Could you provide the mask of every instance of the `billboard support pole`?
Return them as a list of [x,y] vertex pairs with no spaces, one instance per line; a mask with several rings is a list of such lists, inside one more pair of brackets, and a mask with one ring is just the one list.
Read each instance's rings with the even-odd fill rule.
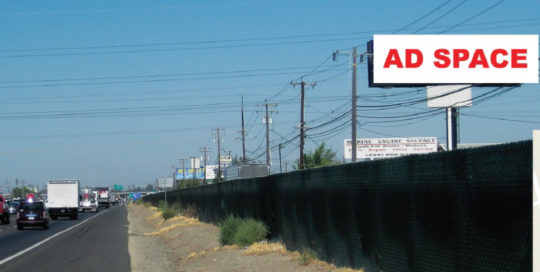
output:
[[447,150],[449,151],[457,149],[457,109],[452,107],[448,107],[447,109],[446,107],[447,119]]

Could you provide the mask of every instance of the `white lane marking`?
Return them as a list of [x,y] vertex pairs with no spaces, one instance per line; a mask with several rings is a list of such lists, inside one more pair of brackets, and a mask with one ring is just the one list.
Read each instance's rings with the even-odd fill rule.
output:
[[86,219],[79,223],[66,229],[51,236],[27,248],[15,254],[0,261],[0,265],[1,265],[37,247],[56,237],[77,227],[85,223],[89,220],[101,215],[109,211],[110,210],[107,210],[103,212],[91,217]]

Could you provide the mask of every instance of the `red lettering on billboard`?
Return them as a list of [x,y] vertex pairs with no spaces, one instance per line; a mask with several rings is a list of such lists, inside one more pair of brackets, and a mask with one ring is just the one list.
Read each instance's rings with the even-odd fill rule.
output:
[[384,64],[384,68],[388,68],[392,65],[396,65],[398,69],[399,68],[403,68],[403,65],[399,56],[397,49],[390,49],[385,62]]
[[434,64],[437,68],[448,68],[451,63],[451,61],[449,57],[447,56],[450,54],[449,50],[445,49],[437,49],[434,54],[435,59],[436,59],[440,61],[435,61]]
[[524,63],[518,62],[521,61],[525,61],[526,59],[527,49],[512,49],[511,52],[511,60],[512,62],[511,67],[514,68],[527,68],[527,64],[526,62]]

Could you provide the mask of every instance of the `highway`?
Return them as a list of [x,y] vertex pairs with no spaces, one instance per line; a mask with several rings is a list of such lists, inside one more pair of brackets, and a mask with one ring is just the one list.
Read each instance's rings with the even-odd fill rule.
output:
[[128,231],[127,210],[125,206],[115,206],[108,209],[102,209],[97,213],[79,213],[79,220],[62,219],[51,221],[49,230],[44,230],[40,228],[27,228],[17,231],[15,216],[11,217],[10,225],[0,225],[0,271],[29,271],[33,270],[50,271],[130,271],[130,259],[128,251]]

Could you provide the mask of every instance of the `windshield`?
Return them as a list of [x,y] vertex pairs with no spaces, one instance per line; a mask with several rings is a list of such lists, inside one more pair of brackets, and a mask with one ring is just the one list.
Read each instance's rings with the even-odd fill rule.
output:
[[11,203],[9,203],[8,207],[13,207],[18,208],[19,207],[19,203],[13,202]]
[[25,202],[22,207],[23,210],[26,211],[40,211],[44,210],[44,207],[42,202],[38,202],[32,203]]

